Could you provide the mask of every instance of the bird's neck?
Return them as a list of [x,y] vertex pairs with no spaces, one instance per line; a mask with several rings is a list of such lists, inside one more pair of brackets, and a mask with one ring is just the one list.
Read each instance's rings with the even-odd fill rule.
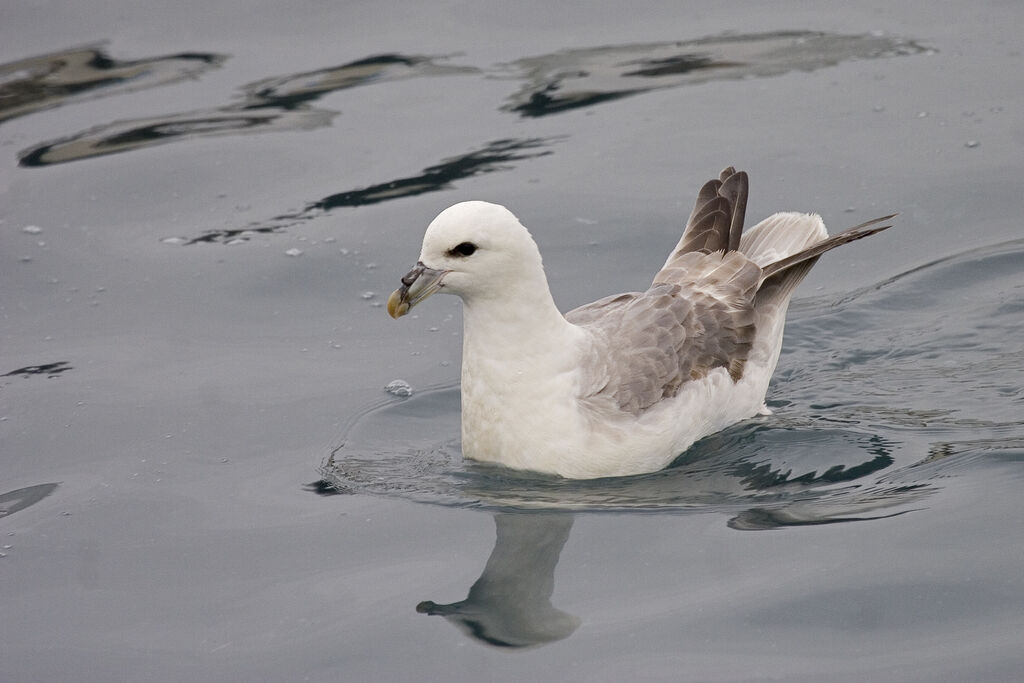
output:
[[[507,367],[516,366],[519,372],[528,366],[561,356],[560,351],[568,352],[576,347],[580,329],[569,323],[559,311],[552,298],[545,279],[542,275],[533,281],[523,280],[517,282],[515,291],[506,291],[495,297],[466,299],[464,307],[464,361],[497,362]],[[536,368],[547,372],[552,368]]]

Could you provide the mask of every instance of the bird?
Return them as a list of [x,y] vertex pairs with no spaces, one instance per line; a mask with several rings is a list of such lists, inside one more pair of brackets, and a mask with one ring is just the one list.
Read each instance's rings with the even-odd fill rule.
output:
[[536,242],[515,215],[502,205],[481,201],[462,201],[442,211],[426,228],[418,261],[387,300],[387,312],[396,320],[434,293],[455,294],[463,301],[463,343],[461,377],[461,446],[463,458],[570,479],[632,476],[662,470],[700,439],[756,415],[770,414],[764,399],[780,354],[787,308],[797,286],[824,252],[885,230],[896,214],[877,218],[830,236],[820,215],[795,212],[774,213],[744,233],[749,180],[746,172],[729,167],[701,187],[681,238],[645,291],[610,295],[562,314],[554,303]]

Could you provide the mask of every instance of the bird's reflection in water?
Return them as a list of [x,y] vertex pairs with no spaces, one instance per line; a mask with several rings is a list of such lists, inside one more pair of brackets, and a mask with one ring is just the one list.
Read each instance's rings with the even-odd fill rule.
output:
[[[570,637],[583,622],[580,618],[553,605],[551,599],[555,586],[554,576],[561,552],[569,536],[574,517],[571,513],[504,512],[495,514],[496,540],[483,572],[470,588],[465,600],[447,604],[424,601],[415,607],[418,613],[442,616],[472,638],[488,645],[505,649],[524,649],[543,645]],[[933,487],[922,484],[847,490],[815,500],[795,500],[774,508],[756,507],[735,511],[727,526],[739,530],[769,530],[789,527],[875,520],[898,516],[913,510],[891,508],[911,504],[935,491]]]
[[551,599],[554,588],[554,572],[574,521],[571,514],[499,513],[494,515],[496,530],[496,542],[482,574],[471,587],[465,600],[447,604],[425,601],[416,606],[417,612],[442,616],[473,638],[493,646],[504,648],[528,648],[564,639],[573,633],[581,623],[579,618],[552,606]]

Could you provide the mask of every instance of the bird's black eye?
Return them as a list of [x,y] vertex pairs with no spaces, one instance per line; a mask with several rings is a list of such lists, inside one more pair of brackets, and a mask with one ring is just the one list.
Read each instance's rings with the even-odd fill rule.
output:
[[448,251],[449,256],[463,257],[467,257],[473,254],[477,250],[477,246],[470,242],[462,242]]

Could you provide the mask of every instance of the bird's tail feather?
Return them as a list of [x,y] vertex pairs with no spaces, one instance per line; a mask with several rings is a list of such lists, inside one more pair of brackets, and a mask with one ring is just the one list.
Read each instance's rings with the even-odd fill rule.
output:
[[[890,225],[878,225],[896,216],[893,214],[870,220],[841,232],[813,242],[794,252],[766,263],[759,263],[762,268],[761,282],[755,301],[755,306],[770,301],[776,302],[789,297],[798,284],[802,281],[819,257],[826,252],[841,245],[875,234],[892,226]],[[779,253],[774,246],[764,239],[769,234],[759,235],[751,230],[752,248],[755,253],[746,255],[756,261],[769,252]],[[818,224],[822,221],[819,216],[807,216]],[[822,233],[825,228],[821,225]]]

